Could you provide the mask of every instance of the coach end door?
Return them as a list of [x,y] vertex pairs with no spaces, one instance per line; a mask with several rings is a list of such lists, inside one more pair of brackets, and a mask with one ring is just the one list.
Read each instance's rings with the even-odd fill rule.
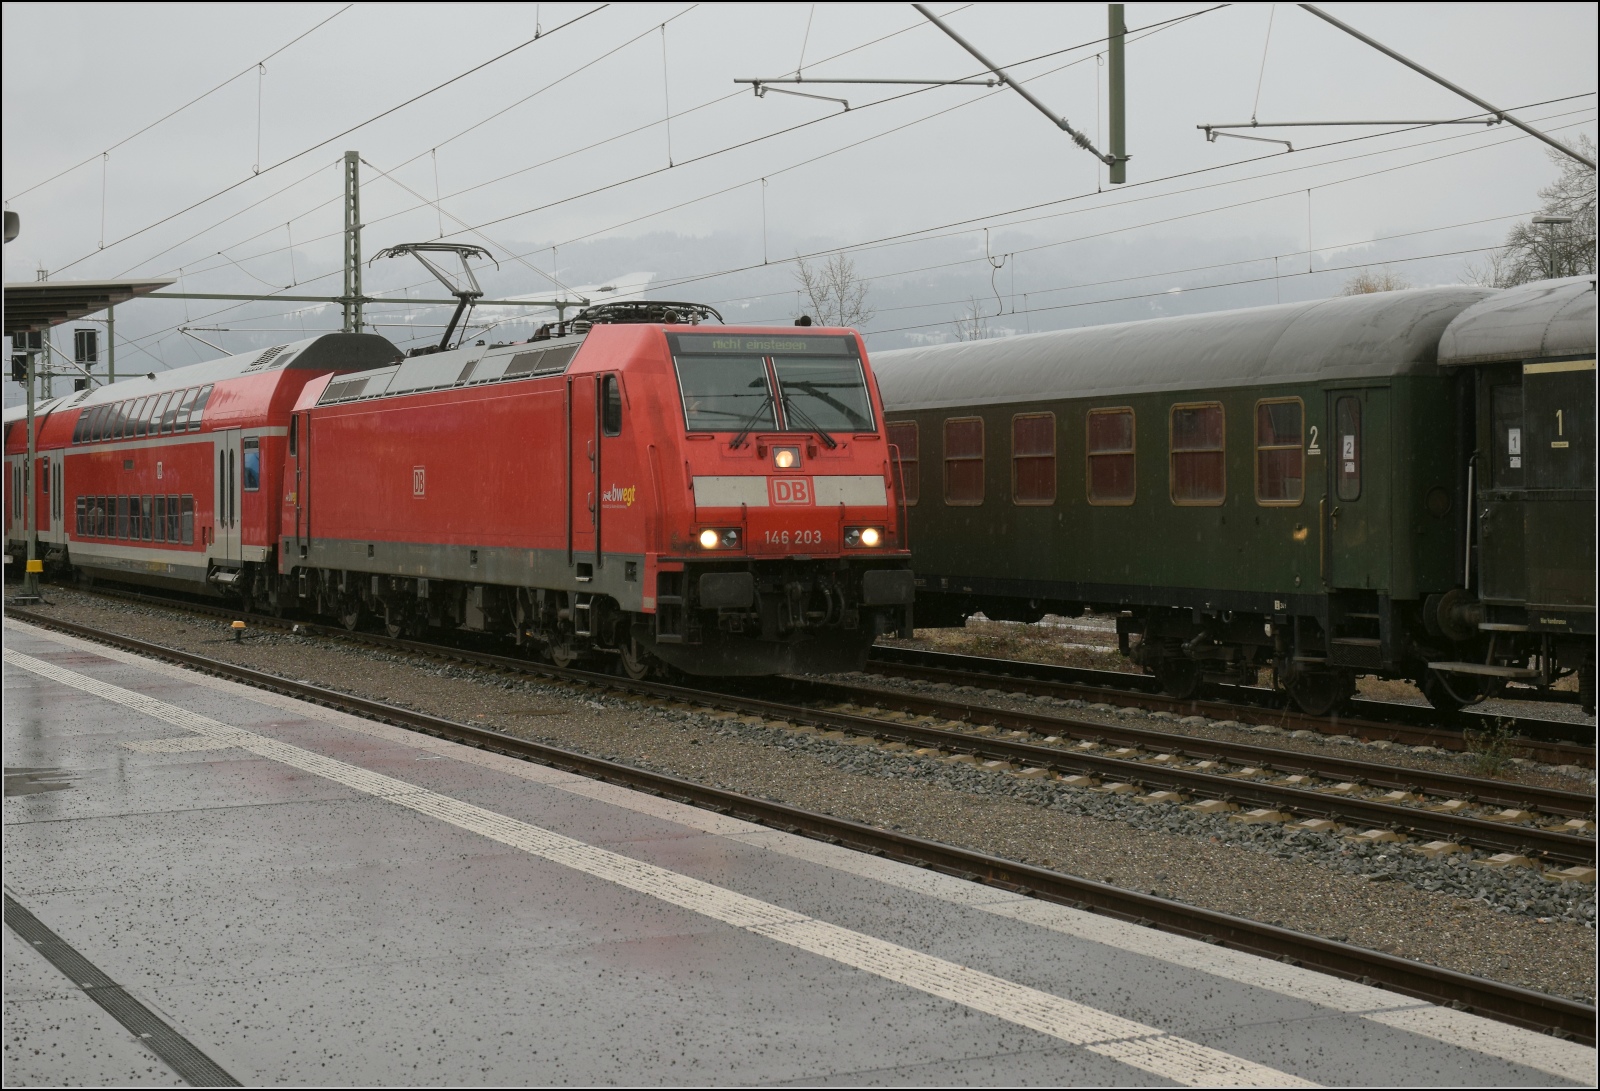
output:
[[209,550],[210,561],[220,566],[236,569],[241,562],[240,507],[242,462],[240,430],[232,429],[215,433],[214,456],[213,537]]

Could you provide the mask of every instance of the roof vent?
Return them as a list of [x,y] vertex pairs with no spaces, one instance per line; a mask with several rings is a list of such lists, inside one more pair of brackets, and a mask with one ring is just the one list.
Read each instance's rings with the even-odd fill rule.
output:
[[286,346],[278,345],[264,350],[245,370],[256,370],[263,367],[284,350]]

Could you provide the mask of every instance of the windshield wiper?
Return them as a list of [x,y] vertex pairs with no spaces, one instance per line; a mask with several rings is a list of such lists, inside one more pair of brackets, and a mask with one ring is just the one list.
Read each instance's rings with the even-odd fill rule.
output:
[[785,398],[785,413],[786,417],[796,418],[810,431],[815,433],[824,445],[830,449],[836,448],[838,444],[830,435],[817,425],[815,421],[797,405],[793,404],[790,399]]
[[730,449],[736,449],[743,445],[751,431],[755,428],[763,414],[767,412],[773,403],[773,397],[770,392],[764,396],[761,403],[756,409],[744,422],[737,433],[729,444]]

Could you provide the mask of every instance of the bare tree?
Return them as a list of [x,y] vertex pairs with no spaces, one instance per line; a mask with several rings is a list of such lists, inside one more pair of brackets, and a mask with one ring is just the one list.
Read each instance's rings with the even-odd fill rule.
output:
[[[1467,265],[1467,276],[1482,286],[1503,288],[1542,279],[1596,273],[1596,175],[1588,167],[1553,149],[1548,154],[1560,173],[1555,181],[1540,190],[1541,216],[1565,218],[1568,223],[1518,223],[1509,230],[1504,246],[1488,254],[1482,262]],[[1581,133],[1577,139],[1578,150],[1592,158],[1595,153],[1594,141]]]
[[1389,270],[1382,270],[1375,273],[1368,270],[1363,270],[1348,279],[1343,288],[1341,294],[1349,296],[1403,290],[1413,287],[1404,276]]
[[974,299],[970,299],[966,309],[952,320],[952,326],[956,339],[960,341],[975,341],[987,339],[997,335],[988,327],[988,318]]
[[864,279],[857,274],[853,261],[842,254],[835,254],[819,267],[799,258],[796,278],[801,289],[809,299],[815,321],[824,326],[859,327],[870,321],[875,312],[867,306],[868,289]]

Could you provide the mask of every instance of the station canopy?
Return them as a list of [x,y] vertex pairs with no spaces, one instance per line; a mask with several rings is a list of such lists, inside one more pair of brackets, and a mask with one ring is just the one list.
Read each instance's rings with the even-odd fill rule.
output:
[[4,284],[4,335],[9,337],[19,333],[40,330],[76,320],[105,310],[109,307],[168,286],[175,282],[165,279],[144,280],[80,281],[41,281]]

